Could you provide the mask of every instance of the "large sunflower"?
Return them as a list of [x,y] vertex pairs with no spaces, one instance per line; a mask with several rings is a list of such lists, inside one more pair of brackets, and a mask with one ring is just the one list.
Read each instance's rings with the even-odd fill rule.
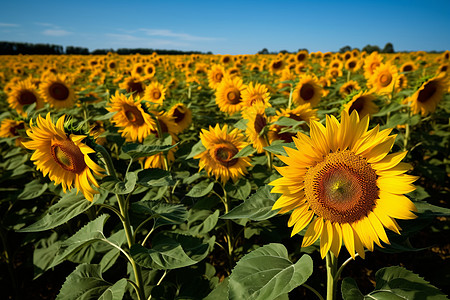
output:
[[148,85],[145,89],[144,96],[146,100],[154,104],[162,105],[165,98],[166,90],[166,88],[160,83],[156,81],[155,81]]
[[126,90],[127,93],[132,93],[136,96],[138,95],[142,97],[144,95],[145,85],[142,80],[138,77],[134,76],[129,76],[121,83],[119,85],[120,88]]
[[178,132],[180,132],[188,128],[190,125],[192,121],[192,114],[191,110],[182,103],[177,103],[168,111],[168,115],[171,116],[178,127]]
[[318,79],[310,75],[307,75],[300,79],[299,83],[297,84],[293,93],[293,102],[298,105],[309,103],[313,107],[317,106],[322,96],[322,88],[318,81]]
[[210,88],[215,90],[220,84],[222,80],[226,73],[225,74],[225,70],[223,66],[215,64],[211,68],[208,72],[208,78],[209,86]]
[[34,85],[30,79],[22,81],[19,81],[14,85],[12,87],[8,97],[8,102],[10,107],[16,110],[18,114],[26,117],[26,114],[24,110],[24,106],[36,103],[35,109],[39,109],[43,107],[43,101],[38,92],[36,85]]
[[73,90],[72,85],[72,80],[66,75],[51,75],[46,77],[40,85],[40,93],[43,99],[47,102],[53,107],[58,109],[61,108],[72,108],[74,105],[76,100],[74,88]]
[[38,116],[35,127],[30,120],[30,128],[26,131],[31,141],[21,143],[27,148],[31,150],[35,150],[31,158],[38,170],[42,171],[43,175],[46,176],[57,184],[61,184],[64,192],[71,189],[73,184],[89,201],[93,201],[93,195],[99,193],[90,185],[92,184],[98,188],[98,184],[92,172],[102,177],[103,169],[93,161],[89,155],[96,152],[83,142],[87,137],[86,135],[69,134],[65,132],[64,123],[65,116],[60,117],[55,125],[52,120],[49,112],[45,118]]
[[217,89],[216,94],[216,103],[221,111],[230,114],[240,111],[243,105],[242,100],[242,91],[246,89],[246,85],[244,85],[242,79],[239,77],[233,77],[225,76],[220,84]]
[[272,192],[282,194],[273,207],[283,213],[293,210],[287,226],[294,226],[292,236],[308,226],[302,242],[302,248],[311,245],[320,237],[320,252],[323,259],[329,250],[337,257],[343,241],[350,255],[355,259],[355,251],[364,258],[364,247],[373,252],[374,243],[382,247],[380,240],[389,245],[385,227],[399,234],[400,228],[394,218],[403,219],[412,219],[416,217],[414,204],[404,194],[412,191],[416,188],[411,184],[418,178],[404,174],[411,166],[400,162],[406,155],[406,151],[387,155],[394,143],[396,136],[389,136],[392,129],[379,131],[379,125],[368,131],[369,120],[368,115],[361,120],[355,111],[349,116],[345,110],[341,115],[341,123],[333,116],[326,117],[326,127],[315,121],[311,122],[310,137],[300,132],[294,140],[297,149],[285,148],[287,156],[278,156],[287,166],[277,168],[282,177],[271,182]]
[[448,88],[448,82],[444,76],[440,75],[434,77],[423,83],[417,91],[410,97],[406,99],[410,103],[412,111],[415,114],[421,113],[424,117],[425,116],[435,111],[438,104],[442,99]]
[[193,157],[196,159],[200,159],[199,164],[199,171],[205,169],[209,175],[214,175],[217,180],[220,178],[221,182],[224,184],[231,178],[235,183],[239,177],[244,176],[247,172],[247,167],[251,166],[250,159],[249,157],[232,158],[248,144],[244,141],[244,137],[237,128],[228,133],[228,126],[225,124],[222,129],[220,127],[218,123],[214,128],[210,125],[209,130],[203,129],[199,136],[205,149],[207,150]]
[[116,94],[111,97],[110,102],[106,107],[108,111],[117,113],[110,120],[118,127],[122,127],[119,131],[127,141],[137,141],[142,142],[144,138],[150,134],[151,130],[155,128],[156,124],[149,114],[145,112],[139,96],[135,97],[131,94],[128,98],[124,95],[116,91]]
[[257,151],[257,153],[263,153],[264,151],[263,147],[269,146],[268,142],[267,135],[262,133],[263,129],[270,123],[270,121],[265,112],[266,105],[264,103],[258,102],[242,111],[242,117],[248,121],[246,127],[246,132],[248,139],[252,144]]
[[353,96],[351,100],[346,104],[344,106],[344,110],[350,115],[355,109],[361,118],[367,115],[371,115],[378,112],[379,108],[373,101],[378,98],[372,93],[367,91],[362,91],[357,94]]
[[372,52],[369,56],[364,59],[364,76],[368,79],[372,76],[376,68],[382,63],[383,59],[383,57],[376,52]]
[[263,84],[250,82],[250,84],[248,84],[246,89],[242,91],[241,95],[242,99],[243,107],[249,107],[257,103],[261,103],[265,105],[266,106],[270,106],[269,99],[270,101],[270,94],[267,87]]

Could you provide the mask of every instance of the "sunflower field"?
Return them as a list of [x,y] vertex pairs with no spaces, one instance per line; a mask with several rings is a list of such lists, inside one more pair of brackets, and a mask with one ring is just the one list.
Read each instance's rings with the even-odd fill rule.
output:
[[0,191],[0,241],[0,299],[206,299],[211,300],[234,299],[448,299],[450,288],[450,207],[449,203],[450,71],[450,51],[439,53],[414,52],[389,54],[354,50],[341,53],[300,51],[296,53],[244,55],[157,55],[34,55],[0,56]]

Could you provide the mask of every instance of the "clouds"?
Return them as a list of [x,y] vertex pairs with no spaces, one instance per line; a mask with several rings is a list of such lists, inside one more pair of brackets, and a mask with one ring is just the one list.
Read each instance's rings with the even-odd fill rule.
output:
[[43,31],[42,32],[43,35],[58,37],[66,36],[72,34],[71,32],[61,29],[47,29]]
[[5,23],[0,23],[0,27],[7,28],[12,28],[21,26],[19,24]]

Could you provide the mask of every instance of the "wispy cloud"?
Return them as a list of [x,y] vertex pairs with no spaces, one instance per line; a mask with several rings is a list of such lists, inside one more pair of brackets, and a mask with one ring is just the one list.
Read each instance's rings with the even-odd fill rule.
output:
[[65,36],[72,34],[71,32],[65,30],[59,29],[49,29],[45,30],[41,33],[45,35],[58,37]]
[[0,27],[17,27],[21,26],[19,24],[5,23],[0,23]]
[[55,25],[50,23],[36,22],[34,24],[39,26],[50,27],[59,27]]
[[188,41],[212,41],[219,40],[218,38],[197,36],[189,34],[183,33],[177,33],[167,29],[150,29],[142,28],[138,30],[147,34],[145,35],[152,36],[157,36],[162,37],[173,38]]
[[123,47],[127,48],[142,47],[156,48],[161,47],[189,47],[190,44],[182,41],[178,41],[161,39],[157,39],[139,36],[134,35],[130,34],[115,34],[112,33],[104,35],[112,39],[110,43],[114,44],[117,47]]

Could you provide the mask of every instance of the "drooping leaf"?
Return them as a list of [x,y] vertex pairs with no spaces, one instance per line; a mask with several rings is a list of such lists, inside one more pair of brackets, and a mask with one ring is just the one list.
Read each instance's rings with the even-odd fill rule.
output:
[[267,185],[258,189],[256,193],[239,205],[234,208],[228,213],[220,217],[223,219],[249,219],[255,221],[260,221],[268,219],[276,215],[278,210],[272,210],[272,207],[279,196],[278,194],[274,194],[270,193],[271,187]]
[[208,296],[203,299],[204,300],[227,300],[229,299],[228,295],[229,283],[228,277],[227,277],[212,290],[208,295]]
[[139,244],[136,244],[131,247],[130,252],[133,258],[140,265],[147,268],[158,269],[165,269],[163,270],[180,268],[195,264],[205,258],[212,248],[214,244],[215,238],[213,237],[208,240],[204,244],[203,239],[180,235],[174,235],[170,236],[161,234],[152,239],[152,248],[150,249],[144,247]]
[[313,269],[313,263],[311,258],[305,254],[294,264],[289,260],[287,249],[281,244],[276,244],[272,243],[259,248],[244,256],[240,260],[232,271],[229,282],[229,299],[270,300],[286,294],[306,281],[312,273]]
[[166,203],[153,201],[141,201],[139,202],[133,203],[131,207],[134,212],[144,214],[149,217],[151,216],[155,218],[155,228],[163,225],[172,224],[180,224],[186,221],[188,217],[188,213],[186,209],[183,205]]
[[219,218],[220,211],[216,210],[213,212],[210,210],[203,209],[199,210],[195,209],[190,209],[188,212],[188,221],[184,224],[180,224],[180,229],[175,231],[177,232],[194,236],[203,235],[208,233],[215,228]]
[[294,149],[296,148],[294,143],[293,142],[291,143],[273,143],[272,145],[264,147],[263,149],[274,154],[279,155],[287,156],[287,154],[285,150],[284,151],[284,147],[294,148]]
[[195,198],[197,198],[205,196],[213,189],[214,183],[214,182],[203,181],[193,186],[189,192],[185,195],[187,196]]
[[247,157],[253,154],[257,150],[251,145],[247,145],[247,146],[240,150],[237,154],[232,157],[234,158]]
[[170,172],[160,169],[156,168],[152,168],[150,169],[146,169],[142,170],[137,173],[137,184],[142,186],[149,187],[165,186],[172,185],[174,182],[172,178],[172,176]]
[[36,232],[43,231],[54,228],[65,223],[75,217],[84,212],[97,203],[103,203],[106,197],[106,193],[98,194],[94,196],[94,201],[92,202],[84,198],[82,193],[75,194],[77,190],[73,189],[62,197],[57,203],[50,207],[46,213],[36,222],[22,229],[18,230],[18,232]]
[[389,299],[415,299],[438,300],[444,300],[448,299],[439,289],[435,287],[415,273],[401,267],[393,266],[394,267],[381,268],[375,275],[376,285],[374,291],[364,296],[359,291],[357,286],[353,279],[345,278],[341,287],[342,295],[345,300],[362,299],[378,299],[382,300]]
[[59,300],[99,299],[106,300],[122,300],[127,285],[127,281],[125,278],[121,279],[114,284],[109,283],[102,278],[101,269],[99,265],[81,264],[67,277],[56,299]]
[[189,154],[186,158],[186,159],[190,159],[199,154],[205,151],[206,149],[203,145],[201,140],[199,140],[192,148],[190,153]]
[[146,145],[130,143],[125,145],[122,148],[123,152],[127,154],[128,156],[134,160],[138,158],[151,156],[154,155],[164,152],[166,152],[173,148],[177,146],[177,144],[171,145]]
[[27,183],[24,187],[22,193],[19,194],[18,197],[19,200],[27,200],[36,198],[40,196],[46,191],[48,187],[47,183],[42,184],[39,179],[37,179]]
[[249,180],[245,179],[241,179],[236,183],[233,184],[229,183],[225,184],[225,188],[229,197],[241,200],[243,200],[247,199],[247,198],[251,192],[251,184]]
[[128,172],[124,181],[122,181],[112,176],[107,176],[103,178],[101,184],[100,182],[100,187],[114,194],[128,194],[132,192],[136,185],[137,177],[137,175],[133,172]]

